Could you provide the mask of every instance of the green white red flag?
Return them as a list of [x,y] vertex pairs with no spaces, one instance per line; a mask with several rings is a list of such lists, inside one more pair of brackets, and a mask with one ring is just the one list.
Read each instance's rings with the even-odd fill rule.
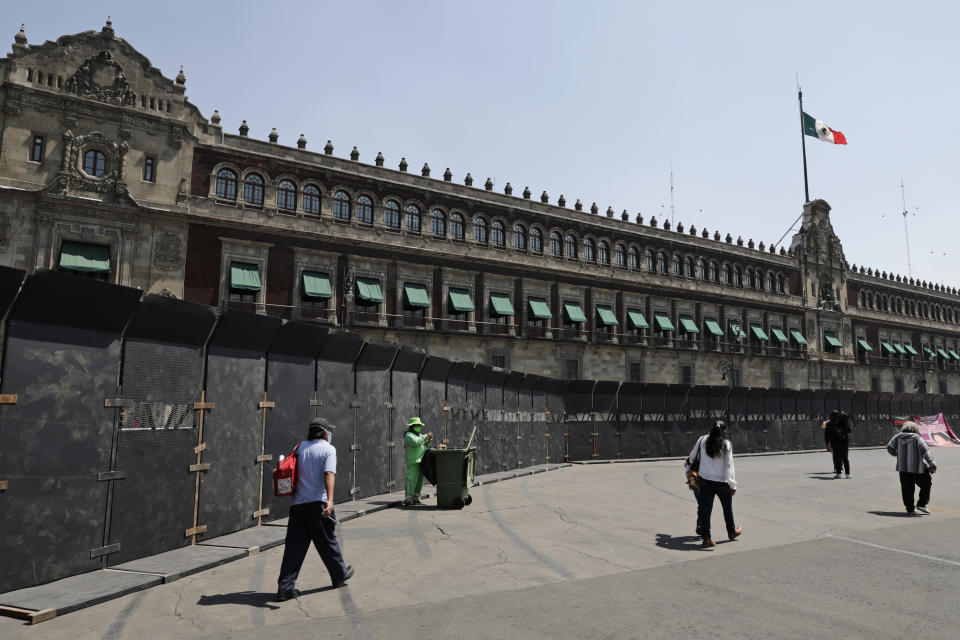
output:
[[822,121],[816,119],[803,111],[803,123],[804,133],[809,136],[817,138],[820,140],[836,144],[847,144],[844,134],[831,128]]

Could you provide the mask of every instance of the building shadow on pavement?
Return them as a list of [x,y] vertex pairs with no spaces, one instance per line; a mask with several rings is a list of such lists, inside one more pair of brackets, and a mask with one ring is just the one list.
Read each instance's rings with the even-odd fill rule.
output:
[[[240,592],[210,595],[202,595],[196,604],[203,606],[209,606],[229,604],[237,604],[274,610],[281,608],[282,604],[275,601],[276,594],[272,592],[258,592],[249,590]],[[316,593],[333,590],[332,586],[317,588],[300,591],[300,597]]]
[[695,535],[683,536],[673,536],[663,533],[657,533],[655,545],[662,548],[677,550],[701,550],[701,538]]

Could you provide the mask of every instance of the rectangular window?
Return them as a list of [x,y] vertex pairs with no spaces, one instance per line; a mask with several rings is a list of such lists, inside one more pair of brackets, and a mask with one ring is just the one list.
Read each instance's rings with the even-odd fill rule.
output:
[[628,362],[628,382],[643,382],[643,365],[641,361]]
[[155,165],[156,161],[154,157],[150,156],[146,156],[144,159],[143,180],[149,182],[155,182]]
[[575,380],[580,378],[580,364],[578,359],[564,359],[564,378],[570,380]]
[[899,376],[894,378],[894,393],[904,393],[904,378]]
[[686,385],[694,385],[694,369],[693,365],[681,365],[680,370],[680,383]]
[[940,379],[938,382],[939,393],[945,395],[948,393],[947,381],[944,379]]
[[776,389],[780,389],[785,388],[784,379],[784,374],[783,370],[773,370],[772,375],[772,387]]
[[34,135],[30,155],[30,160],[34,162],[42,162],[44,158],[45,140],[44,136],[38,135]]
[[731,368],[731,382],[732,386],[737,387],[742,386],[741,381],[741,373],[740,369],[736,368]]
[[878,376],[871,376],[871,392],[880,392],[881,388],[880,377]]
[[506,355],[501,353],[495,353],[490,355],[490,366],[497,367],[497,368],[506,369],[508,364]]

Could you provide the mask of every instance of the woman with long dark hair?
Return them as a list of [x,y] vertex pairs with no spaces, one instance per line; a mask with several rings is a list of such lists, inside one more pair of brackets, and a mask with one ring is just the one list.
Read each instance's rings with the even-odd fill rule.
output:
[[697,454],[696,448],[700,448],[699,485],[699,514],[698,523],[702,536],[702,547],[712,547],[716,545],[711,536],[711,519],[714,496],[718,497],[722,506],[725,523],[729,539],[733,540],[742,533],[742,529],[735,524],[732,508],[732,497],[736,491],[736,482],[731,443],[727,437],[726,423],[718,420],[713,425],[707,437],[699,440],[688,459],[693,459]]

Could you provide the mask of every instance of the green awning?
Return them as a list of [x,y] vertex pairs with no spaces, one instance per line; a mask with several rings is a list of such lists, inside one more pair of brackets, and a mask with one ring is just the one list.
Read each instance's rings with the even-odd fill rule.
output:
[[356,283],[356,292],[358,297],[363,300],[370,302],[379,303],[383,303],[383,294],[378,280],[369,278],[357,278]]
[[771,327],[771,332],[778,341],[782,343],[790,342],[786,336],[782,331],[782,330],[776,327]]
[[449,288],[449,300],[452,309],[458,312],[470,312],[475,310],[475,307],[471,298],[468,290],[456,288]]
[[960,355],[956,351],[952,349],[947,350],[950,356],[955,360],[956,360],[960,361]]
[[892,345],[897,352],[901,355],[907,355],[907,351],[903,348],[899,342],[893,342]]
[[801,345],[807,345],[808,343],[804,337],[799,330],[794,329],[790,331],[791,336],[794,340],[794,341]]
[[674,331],[675,328],[670,319],[668,315],[664,313],[656,312],[655,315],[655,323],[659,331]]
[[858,339],[858,343],[859,345],[864,351],[868,352],[872,352],[873,350],[871,346],[867,342],[865,339]]
[[258,266],[255,264],[232,262],[230,270],[230,288],[233,289],[249,291],[260,291],[262,287],[259,275]]
[[88,244],[64,241],[61,248],[59,267],[65,270],[82,272],[105,273],[110,273],[110,251],[109,246]]
[[912,355],[916,356],[920,354],[913,348],[911,344],[907,343],[904,343],[904,347],[907,352],[911,355]]
[[534,318],[539,319],[552,319],[552,314],[545,299],[541,298],[531,298],[528,299],[530,310]]
[[490,303],[495,314],[502,316],[511,316],[515,315],[514,308],[508,295],[499,293],[490,293]]
[[563,302],[564,310],[570,322],[579,323],[586,322],[586,318],[579,303],[573,302]]
[[425,308],[430,307],[430,300],[425,285],[414,283],[408,284],[404,283],[404,292],[408,306],[412,307]]
[[885,353],[890,354],[894,354],[896,353],[892,346],[891,346],[889,342],[885,341],[881,341],[881,350]]
[[736,338],[745,338],[746,335],[742,328],[740,324],[736,322],[728,322],[728,326],[731,334]]
[[642,312],[637,310],[629,309],[627,311],[627,315],[631,323],[635,329],[648,329],[649,325],[646,320]]
[[930,347],[926,345],[923,345],[923,350],[929,357],[934,358],[936,357],[936,354],[932,351]]
[[756,339],[765,341],[769,340],[769,336],[765,333],[761,326],[757,324],[751,324],[751,331]]
[[600,323],[605,326],[618,326],[618,321],[611,307],[606,305],[597,305],[596,310]]
[[303,283],[303,295],[306,297],[327,299],[332,297],[332,289],[330,280],[328,274],[310,271],[303,271],[302,275]]
[[685,333],[689,333],[698,334],[699,330],[693,319],[689,316],[680,316],[678,320],[682,328]]
[[940,356],[946,360],[950,359],[949,355],[941,348],[937,347],[937,352]]
[[714,320],[706,319],[704,323],[709,333],[713,334],[712,335],[721,337],[724,335],[722,330],[718,323]]
[[842,344],[840,340],[836,336],[833,332],[825,331],[824,334],[824,338],[828,345],[837,348],[842,348]]

